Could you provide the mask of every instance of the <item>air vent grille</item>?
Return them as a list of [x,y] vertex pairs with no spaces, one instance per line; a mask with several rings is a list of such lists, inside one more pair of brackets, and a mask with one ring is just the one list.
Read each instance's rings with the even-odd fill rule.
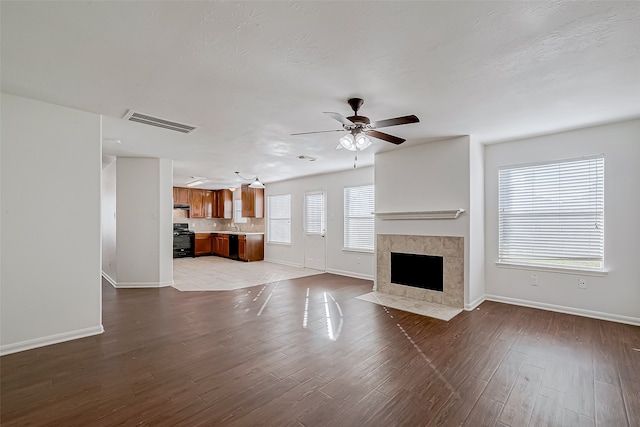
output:
[[194,126],[193,126],[171,121],[155,117],[130,110],[124,116],[125,120],[136,122],[166,129],[188,134],[199,128]]

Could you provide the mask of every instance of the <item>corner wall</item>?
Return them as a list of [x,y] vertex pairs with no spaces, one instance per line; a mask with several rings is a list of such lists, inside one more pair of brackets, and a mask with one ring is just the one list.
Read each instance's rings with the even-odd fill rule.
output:
[[291,194],[291,237],[293,242],[289,245],[265,243],[265,260],[289,265],[304,266],[304,246],[305,242],[304,227],[304,195],[306,191],[319,190],[325,190],[326,194],[327,215],[326,248],[326,271],[332,273],[372,280],[374,273],[374,253],[343,251],[344,229],[344,187],[373,184],[373,167],[366,167],[343,172],[319,175],[267,184],[265,192],[265,210],[267,206],[267,197],[271,195],[286,194]]
[[[507,302],[619,321],[640,325],[640,231],[638,224],[640,208],[640,142],[640,120],[629,121],[485,146],[485,172],[486,288],[487,298]],[[498,250],[498,169],[502,166],[576,158],[604,154],[605,168],[605,267],[609,272],[604,277],[520,268],[515,269],[496,266]],[[578,278],[586,278],[587,289],[578,289]],[[531,274],[537,275],[538,286],[530,286]]]
[[117,278],[116,287],[156,287],[171,286],[173,278],[172,236],[172,160],[148,158],[117,158],[116,163],[116,240]]
[[15,96],[1,94],[1,207],[1,270],[0,274],[1,316],[0,353],[6,354],[96,334],[103,332],[101,313],[101,236],[100,227],[101,159],[101,116]]
[[102,168],[102,192],[101,196],[102,222],[102,273],[109,282],[114,284],[117,280],[116,233],[116,162],[115,160]]

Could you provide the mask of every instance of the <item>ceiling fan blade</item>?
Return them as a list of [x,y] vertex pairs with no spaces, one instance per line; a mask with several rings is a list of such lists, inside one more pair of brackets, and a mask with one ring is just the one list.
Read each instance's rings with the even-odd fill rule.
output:
[[406,116],[400,117],[378,121],[371,124],[371,128],[375,129],[378,128],[387,127],[406,124],[415,123],[419,122],[419,119],[414,115],[410,115]]
[[354,125],[354,123],[350,120],[338,113],[332,112],[324,112],[324,114],[325,114],[343,124],[343,125],[350,126]]
[[335,130],[317,131],[309,132],[297,133],[289,134],[292,136],[300,135],[315,134],[319,133],[336,132],[343,132],[346,130],[342,129],[338,129],[340,130]]
[[406,141],[404,139],[384,133],[374,130],[368,130],[364,132],[369,136],[377,138],[394,144],[398,145]]

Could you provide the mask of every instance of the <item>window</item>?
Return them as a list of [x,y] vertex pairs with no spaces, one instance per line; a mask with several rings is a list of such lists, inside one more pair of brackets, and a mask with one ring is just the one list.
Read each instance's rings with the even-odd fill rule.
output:
[[344,249],[349,250],[373,252],[374,246],[374,185],[366,185],[355,187],[344,187]]
[[244,223],[248,222],[246,217],[242,217],[242,200],[237,198],[234,202],[234,213],[233,215],[235,224],[236,223]]
[[325,229],[324,218],[324,192],[309,192],[305,194],[305,220],[304,225],[306,234],[312,234],[319,235],[323,234]]
[[267,234],[268,242],[277,243],[291,243],[291,195],[289,194],[268,196],[267,217]]
[[604,252],[604,156],[556,162],[503,168],[499,172],[499,262],[558,267],[603,270]]

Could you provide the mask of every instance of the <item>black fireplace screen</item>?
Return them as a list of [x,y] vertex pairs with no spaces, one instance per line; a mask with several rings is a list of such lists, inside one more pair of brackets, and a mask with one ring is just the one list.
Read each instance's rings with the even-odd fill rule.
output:
[[391,283],[399,284],[442,292],[443,290],[443,257],[438,256],[415,254],[397,253],[391,252]]

